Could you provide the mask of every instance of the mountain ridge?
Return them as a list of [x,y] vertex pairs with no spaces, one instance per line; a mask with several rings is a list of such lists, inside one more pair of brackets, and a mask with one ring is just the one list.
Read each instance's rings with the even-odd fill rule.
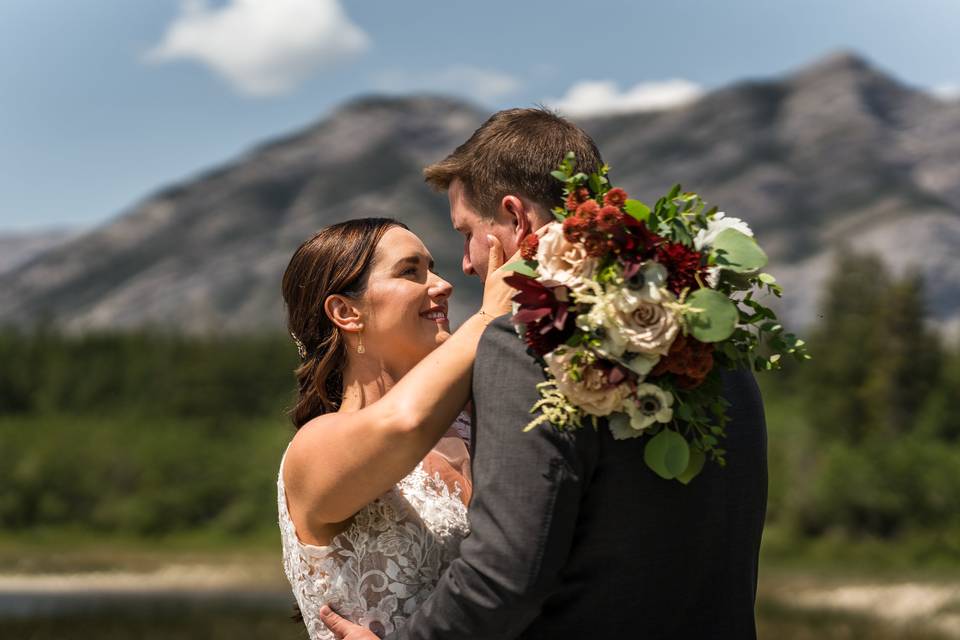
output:
[[[283,312],[279,292],[280,276],[294,248],[317,229],[336,220],[367,215],[392,215],[408,223],[434,253],[442,273],[456,285],[454,317],[462,317],[478,302],[478,284],[459,273],[461,240],[449,227],[445,195],[432,193],[422,182],[421,167],[446,155],[466,139],[488,114],[468,102],[445,96],[422,94],[403,97],[365,96],[346,102],[326,117],[291,134],[258,144],[232,161],[153,193],[113,220],[0,275],[0,322],[26,325],[46,317],[73,331],[160,325],[196,333],[283,329]],[[960,326],[960,268],[951,257],[960,241],[960,104],[945,103],[899,81],[856,54],[840,51],[780,77],[744,80],[712,91],[695,102],[672,110],[576,119],[596,140],[612,170],[611,179],[639,199],[652,201],[677,181],[751,224],[771,257],[771,270],[789,289],[781,311],[799,327],[814,321],[817,292],[830,267],[830,255],[842,247],[882,251],[895,271],[918,265],[930,281],[933,316],[947,328]]]

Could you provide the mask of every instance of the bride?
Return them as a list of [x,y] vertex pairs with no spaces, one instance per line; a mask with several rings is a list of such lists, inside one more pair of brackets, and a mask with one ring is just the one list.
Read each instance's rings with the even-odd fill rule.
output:
[[466,507],[471,491],[467,443],[470,428],[460,413],[469,398],[471,371],[479,338],[490,320],[509,311],[512,291],[503,281],[501,244],[492,236],[490,262],[481,309],[451,335],[446,310],[453,287],[433,271],[433,261],[420,239],[397,221],[377,217],[337,223],[319,232],[296,249],[281,282],[291,332],[303,361],[296,371],[300,396],[291,413],[297,431],[281,460],[278,478],[278,502],[284,569],[312,640],[335,638],[319,619],[319,609],[327,603],[346,618],[382,636],[398,628],[428,596],[468,530]]

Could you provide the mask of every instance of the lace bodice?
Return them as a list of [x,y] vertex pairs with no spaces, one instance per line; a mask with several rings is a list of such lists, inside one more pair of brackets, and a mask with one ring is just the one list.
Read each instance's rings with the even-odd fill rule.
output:
[[398,628],[426,600],[448,563],[459,554],[459,543],[468,532],[467,509],[461,499],[461,486],[448,487],[438,473],[428,474],[423,462],[389,491],[359,511],[347,529],[333,538],[327,547],[303,543],[297,535],[288,510],[283,481],[283,455],[278,476],[278,507],[283,549],[283,565],[312,640],[326,640],[335,638],[319,619],[319,608],[327,603],[344,617],[370,629],[381,637]]

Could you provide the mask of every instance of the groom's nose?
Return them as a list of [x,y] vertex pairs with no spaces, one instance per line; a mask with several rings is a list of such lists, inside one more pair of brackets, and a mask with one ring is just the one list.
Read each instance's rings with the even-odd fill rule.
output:
[[470,256],[470,251],[469,240],[464,241],[462,264],[462,270],[465,275],[470,276],[476,275]]

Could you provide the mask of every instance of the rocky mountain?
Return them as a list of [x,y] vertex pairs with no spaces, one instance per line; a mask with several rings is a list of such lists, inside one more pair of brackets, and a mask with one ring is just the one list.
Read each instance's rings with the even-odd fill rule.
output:
[[[740,82],[712,92],[680,109],[581,120],[613,167],[612,180],[640,199],[652,201],[676,182],[697,191],[729,213],[749,220],[772,260],[770,270],[790,289],[784,312],[798,326],[815,319],[818,292],[837,248],[881,251],[894,269],[919,268],[928,276],[930,307],[941,324],[960,326],[960,103],[939,100],[894,78],[854,54],[840,52],[783,77]],[[431,247],[441,271],[457,285],[455,317],[476,305],[478,286],[459,272],[460,238],[449,229],[445,196],[431,193],[420,177],[420,167],[449,153],[489,115],[470,105],[444,97],[416,96],[403,98],[368,97],[352,101],[307,130],[256,148],[229,165],[152,195],[112,221],[0,275],[0,322],[29,323],[40,317],[52,318],[71,330],[159,325],[195,332],[277,329],[284,325],[279,279],[294,248],[318,227],[350,216],[391,215],[407,222]]]
[[78,231],[70,229],[48,229],[50,230],[26,231],[20,231],[0,233],[0,273],[9,271],[26,262],[35,256],[45,252],[79,235]]

